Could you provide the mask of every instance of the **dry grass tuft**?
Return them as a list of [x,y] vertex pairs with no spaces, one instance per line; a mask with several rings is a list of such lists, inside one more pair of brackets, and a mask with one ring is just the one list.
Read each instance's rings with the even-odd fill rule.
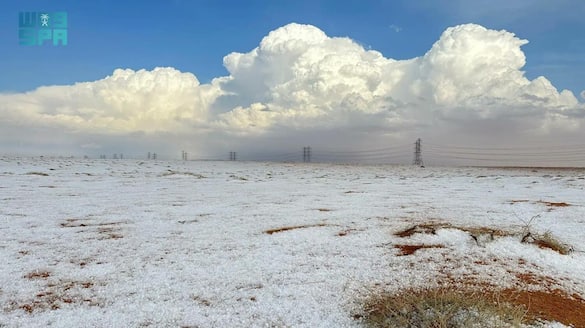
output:
[[526,310],[525,306],[501,302],[497,298],[487,297],[482,293],[446,288],[429,288],[427,289],[410,289],[404,290],[399,293],[374,293],[365,302],[363,315],[353,316],[362,318],[367,327],[385,328],[414,327],[443,328],[472,327],[518,327],[526,321]]
[[443,228],[448,228],[453,227],[449,224],[441,223],[429,223],[423,224],[416,225],[401,231],[394,233],[394,235],[402,238],[409,237],[413,235],[418,233],[425,234],[436,234],[436,231]]
[[524,243],[528,243],[533,244],[537,246],[542,249],[549,249],[558,252],[559,254],[566,255],[572,252],[572,248],[562,243],[553,236],[551,232],[546,232],[543,234],[534,234],[529,231],[524,234],[521,240]]
[[[467,233],[476,241],[478,245],[483,246],[488,242],[495,240],[498,237],[514,236],[519,238],[522,243],[528,243],[533,244],[542,249],[549,249],[558,252],[559,254],[566,255],[572,252],[572,248],[556,239],[549,231],[542,234],[535,234],[531,232],[530,226],[531,222],[536,216],[531,219],[524,228],[524,232],[521,233],[486,227],[465,227],[457,226],[446,223],[433,223],[419,224],[397,232],[393,235],[403,238],[409,237],[415,234],[436,234],[437,230],[444,229],[456,229]],[[402,255],[408,255],[408,250],[405,246]],[[398,245],[398,249],[405,245]]]
[[411,288],[392,293],[383,291],[373,291],[362,304],[362,311],[354,315],[354,319],[361,319],[366,327],[378,328],[401,327],[455,328],[460,327],[524,327],[528,326],[541,327],[544,322],[558,322],[569,327],[585,327],[585,298],[575,293],[571,294],[559,289],[557,281],[551,277],[529,272],[515,273],[519,283],[515,288],[502,289],[495,285],[467,276],[460,279],[450,279],[439,284],[442,287],[417,289]]
[[97,235],[97,240],[118,239],[124,238],[124,236],[118,232],[122,231],[121,230],[120,226],[126,223],[124,222],[92,222],[91,220],[70,218],[65,220],[65,222],[59,224],[63,228],[87,228],[78,232],[87,232],[94,231]]
[[542,235],[539,235],[534,238],[533,244],[537,245],[539,248],[546,249],[550,249],[559,253],[563,255],[566,255],[570,253],[572,249],[568,246],[562,243],[552,236],[551,232],[547,232]]
[[194,295],[190,297],[192,298],[191,299],[197,303],[204,306],[208,307],[212,305],[211,301],[208,300],[199,296],[195,295]]
[[232,174],[233,175],[228,176],[231,178],[237,180],[244,181],[248,181],[248,178],[243,177]]
[[101,240],[106,240],[111,239],[115,240],[124,238],[124,236],[120,234],[114,233],[100,233],[98,238],[96,239]]
[[182,172],[170,170],[168,170],[168,171],[158,176],[162,177],[166,177],[176,175],[181,175],[190,176],[194,177],[198,179],[202,179],[206,177],[203,175],[191,172]]
[[469,233],[477,242],[483,236],[487,236],[492,240],[496,237],[510,236],[514,235],[514,233],[498,229],[486,227],[464,227],[452,225],[448,223],[427,223],[413,226],[404,230],[394,233],[394,235],[404,238],[409,237],[413,235],[418,233],[423,234],[436,234],[436,231],[442,229],[455,229]]
[[342,230],[337,233],[337,236],[344,237],[342,236],[347,236],[347,235],[356,231],[360,231],[361,229],[348,228],[343,230]]
[[49,176],[49,174],[42,172],[38,172],[34,171],[36,172],[27,172],[26,175],[30,175],[45,176]]
[[294,226],[271,229],[264,231],[264,233],[271,235],[275,233],[278,233],[292,230],[308,228],[317,227],[321,227],[328,226],[328,225],[324,223],[319,223],[321,224],[308,225]]
[[516,235],[512,232],[511,232],[499,229],[486,227],[454,227],[452,228],[458,229],[462,231],[468,232],[471,235],[475,237],[481,235],[490,235],[493,237],[500,237],[511,236]]

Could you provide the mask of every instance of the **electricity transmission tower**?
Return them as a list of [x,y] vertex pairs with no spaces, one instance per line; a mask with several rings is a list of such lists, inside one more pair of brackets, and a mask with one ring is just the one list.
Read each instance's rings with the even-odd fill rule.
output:
[[413,164],[421,167],[424,166],[422,158],[421,144],[421,140],[422,139],[418,138],[415,143],[415,147]]
[[237,159],[237,153],[233,151],[231,152],[230,153],[230,161],[236,161]]
[[307,147],[303,147],[303,162],[311,162],[311,147],[309,146]]

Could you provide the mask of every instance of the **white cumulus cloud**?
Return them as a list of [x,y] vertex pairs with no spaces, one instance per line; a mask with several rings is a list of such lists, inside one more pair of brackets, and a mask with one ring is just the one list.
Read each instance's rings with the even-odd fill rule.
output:
[[[570,90],[560,92],[544,77],[529,81],[521,70],[527,60],[520,47],[528,42],[509,32],[490,30],[478,25],[470,24],[449,28],[425,55],[409,60],[398,61],[385,57],[379,52],[365,49],[350,39],[329,37],[313,26],[291,24],[272,32],[262,40],[260,46],[247,53],[232,53],[223,59],[231,76],[221,86],[239,106],[234,111],[226,111],[219,117],[234,128],[248,128],[255,131],[275,125],[314,126],[316,121],[323,125],[351,125],[357,122],[347,119],[356,113],[373,119],[366,124],[381,125],[392,129],[394,124],[407,124],[415,113],[419,119],[423,119],[415,108],[426,107],[447,116],[463,111],[462,115],[480,118],[503,117],[511,112],[570,108],[580,105]],[[428,119],[432,119],[430,110],[426,113]]]
[[78,83],[70,86],[51,86],[41,87],[31,92],[20,94],[10,94],[0,95],[0,121],[28,125],[59,126],[76,131],[108,134],[115,133],[170,131],[184,128],[189,125],[206,122],[209,106],[222,91],[212,85],[201,85],[193,74],[180,72],[172,68],[157,68],[151,71],[123,69],[116,69],[112,75],[98,81]]
[[[418,57],[407,60],[388,59],[378,51],[365,49],[350,38],[329,36],[315,26],[293,23],[274,30],[262,39],[257,47],[246,53],[235,52],[225,56],[223,62],[230,75],[216,78],[210,84],[200,84],[195,75],[170,68],[157,68],[151,71],[118,69],[105,79],[66,86],[47,86],[25,93],[0,95],[0,125],[13,127],[4,133],[18,134],[14,127],[54,129],[80,137],[80,147],[90,144],[103,149],[95,139],[102,135],[169,134],[198,137],[190,139],[200,148],[209,145],[228,145],[232,142],[244,143],[249,137],[257,146],[264,135],[266,139],[285,138],[290,141],[302,134],[316,136],[320,130],[326,135],[343,134],[365,138],[354,142],[364,145],[365,140],[378,140],[385,135],[407,139],[422,133],[428,136],[473,133],[489,138],[556,134],[564,128],[573,132],[583,128],[584,105],[568,90],[558,91],[545,76],[529,81],[522,70],[527,60],[521,48],[528,42],[507,31],[491,30],[479,25],[469,24],[448,28],[430,50]],[[80,136],[92,134],[94,140]],[[479,126],[490,127],[487,131]]]

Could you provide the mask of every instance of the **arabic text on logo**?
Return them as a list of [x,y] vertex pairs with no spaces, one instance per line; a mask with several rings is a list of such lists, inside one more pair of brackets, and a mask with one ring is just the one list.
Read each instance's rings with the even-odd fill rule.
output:
[[26,46],[41,46],[46,44],[66,46],[68,42],[68,29],[68,17],[66,12],[19,12],[19,44]]

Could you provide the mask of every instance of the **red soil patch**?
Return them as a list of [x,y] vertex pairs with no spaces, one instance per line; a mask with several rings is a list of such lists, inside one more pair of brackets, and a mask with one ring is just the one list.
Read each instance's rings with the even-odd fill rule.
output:
[[446,246],[437,244],[438,245],[394,245],[395,248],[400,249],[401,252],[397,255],[400,256],[405,256],[414,254],[417,250],[425,248],[443,248]]
[[532,285],[541,286],[549,288],[552,286],[557,284],[556,280],[550,277],[546,276],[538,276],[535,274],[531,273],[527,272],[529,273],[516,273],[516,276],[523,284],[528,285]]
[[263,232],[270,235],[277,233],[293,230],[316,227],[322,227],[327,226],[327,224],[321,223],[322,224],[306,225],[299,226],[281,227],[283,228],[270,229]]
[[71,304],[80,305],[98,306],[100,304],[94,300],[83,296],[80,291],[83,290],[87,290],[93,287],[94,283],[90,281],[62,281],[60,282],[48,283],[45,290],[37,293],[33,298],[21,303],[14,301],[10,302],[11,306],[6,309],[9,310],[13,310],[20,309],[30,314],[36,311],[56,310]]
[[[534,273],[527,272],[514,274],[519,281],[519,286],[515,288],[499,289],[495,286],[489,283],[479,281],[472,277],[468,277],[455,279],[452,277],[447,277],[449,288],[457,288],[459,285],[464,291],[469,290],[479,290],[487,296],[496,300],[507,302],[515,306],[523,306],[526,310],[526,315],[528,319],[533,320],[542,319],[540,320],[555,321],[572,327],[581,328],[585,328],[585,299],[581,296],[577,294],[570,294],[559,289],[557,281],[551,277],[538,275]],[[542,288],[542,290],[524,290],[529,286]]]
[[538,201],[537,203],[543,204],[549,207],[566,207],[571,206],[573,205],[563,202],[554,202]]
[[45,279],[52,275],[51,274],[51,273],[47,271],[34,271],[25,275],[24,278],[32,280],[35,279]]
[[526,307],[528,316],[533,319],[544,319],[550,321],[555,321],[574,327],[585,328],[585,300],[576,294],[570,295],[563,291],[557,289],[550,291],[532,291],[513,289],[506,289],[498,293],[500,297],[514,304],[523,305]]
[[557,252],[561,254],[565,254],[565,256],[567,252],[562,251],[558,249],[559,248],[552,244],[551,243],[544,240],[539,240],[537,239],[532,243],[542,249],[549,249]]
[[[539,200],[541,201],[536,201],[533,203],[538,204],[542,204],[550,208],[557,207],[566,207],[571,206],[573,205],[565,202],[551,202],[545,201]],[[510,204],[521,203],[529,202],[529,200],[510,200],[509,202]]]

